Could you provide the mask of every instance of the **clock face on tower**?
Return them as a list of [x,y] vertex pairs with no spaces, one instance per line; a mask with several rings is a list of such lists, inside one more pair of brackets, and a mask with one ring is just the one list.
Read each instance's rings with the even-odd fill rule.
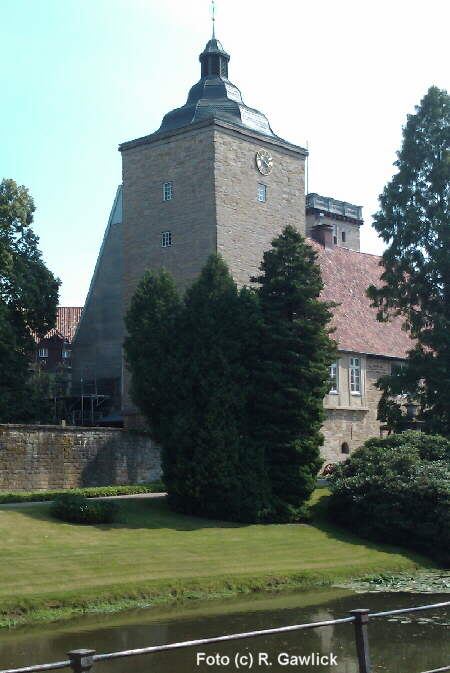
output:
[[258,150],[255,157],[256,165],[260,173],[264,175],[267,175],[271,173],[273,165],[273,161],[272,157],[270,153],[264,150]]

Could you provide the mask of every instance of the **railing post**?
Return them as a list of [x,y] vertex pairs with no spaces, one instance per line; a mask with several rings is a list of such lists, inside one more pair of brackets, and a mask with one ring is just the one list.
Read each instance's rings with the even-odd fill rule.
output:
[[89,673],[92,671],[94,663],[93,657],[96,653],[96,650],[90,649],[81,649],[77,650],[74,650],[67,652],[71,663],[70,664],[73,673]]
[[357,653],[359,669],[359,673],[371,673],[371,668],[369,654],[368,627],[370,609],[357,609],[350,611],[350,614],[355,617],[354,625],[355,631],[355,636]]

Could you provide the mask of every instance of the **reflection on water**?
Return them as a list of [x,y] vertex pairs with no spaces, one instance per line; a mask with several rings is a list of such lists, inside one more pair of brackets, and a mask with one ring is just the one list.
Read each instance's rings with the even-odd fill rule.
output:
[[[448,596],[399,594],[354,594],[337,590],[329,592],[283,594],[268,598],[263,595],[255,598],[204,603],[161,610],[139,610],[108,617],[104,615],[92,616],[62,625],[51,624],[44,627],[23,628],[12,632],[0,632],[0,669],[44,663],[66,659],[67,650],[88,647],[102,653],[207,637],[314,621],[322,621],[346,616],[350,609],[366,607],[375,612],[448,600]],[[191,673],[236,671],[235,655],[253,655],[253,670],[275,673],[288,670],[315,671],[335,671],[339,673],[357,673],[352,623],[233,642],[130,658],[95,664],[95,673]],[[417,673],[450,664],[450,649],[449,636],[450,612],[447,608],[396,617],[395,621],[388,617],[371,620],[369,629],[373,673]],[[196,656],[201,652],[214,658],[219,654],[223,664],[197,664]],[[300,656],[311,656],[313,665],[302,665]]]

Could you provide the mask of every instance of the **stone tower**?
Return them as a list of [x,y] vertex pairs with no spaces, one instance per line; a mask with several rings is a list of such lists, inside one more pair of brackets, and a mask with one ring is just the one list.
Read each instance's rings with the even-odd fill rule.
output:
[[[263,253],[285,225],[290,224],[305,234],[304,149],[289,143],[274,134],[266,117],[260,112],[245,105],[239,89],[228,80],[228,65],[230,58],[218,40],[213,37],[200,55],[201,78],[190,90],[186,104],[166,114],[159,129],[155,133],[120,145],[123,162],[123,248],[124,308],[125,312],[138,283],[147,269],[157,270],[164,267],[173,274],[180,287],[185,287],[195,279],[212,252],[220,253],[228,265],[235,280],[241,285],[257,272]],[[124,417],[134,414],[128,395],[128,376],[124,374]]]

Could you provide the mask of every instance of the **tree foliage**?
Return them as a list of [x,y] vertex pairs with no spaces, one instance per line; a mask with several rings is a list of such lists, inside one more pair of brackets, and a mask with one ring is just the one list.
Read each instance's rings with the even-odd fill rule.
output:
[[399,170],[385,188],[380,198],[381,209],[375,215],[374,226],[388,246],[382,257],[383,272],[381,278],[384,284],[378,288],[371,286],[368,293],[378,311],[378,320],[387,320],[394,314],[404,318],[404,327],[417,342],[409,354],[406,366],[379,382],[384,392],[380,410],[384,420],[390,420],[394,427],[401,426],[402,420],[395,402],[396,395],[406,394],[419,401],[422,411],[421,416],[429,431],[450,434],[450,321],[450,100],[446,91],[432,86],[416,109],[416,114],[409,115],[403,134],[403,145],[394,164]]
[[7,178],[0,183],[0,422],[14,422],[34,420],[38,417],[40,406],[29,380],[29,362],[33,355],[35,344],[32,334],[43,335],[55,325],[59,282],[45,266],[38,248],[38,239],[31,228],[35,206],[26,188]]
[[132,374],[132,395],[135,402],[145,415],[154,438],[162,446],[163,472],[171,506],[176,510],[200,515],[243,521],[261,520],[267,507],[267,485],[262,454],[248,443],[249,411],[249,366],[255,347],[251,335],[254,328],[251,318],[258,311],[254,296],[246,290],[239,292],[224,263],[219,256],[211,256],[197,281],[189,288],[181,302],[172,278],[166,271],[146,275],[134,296],[126,321],[129,335],[125,343],[125,351]]
[[443,437],[410,431],[380,439],[370,439],[348,459],[336,466],[329,480],[332,493],[328,508],[330,516],[339,523],[370,539],[398,544],[421,551],[445,563],[450,560],[450,441]]
[[304,515],[304,503],[313,489],[321,462],[319,454],[323,399],[329,385],[328,368],[335,355],[334,346],[328,336],[329,306],[318,301],[322,285],[314,252],[294,229],[287,227],[265,256],[257,289],[238,289],[222,259],[212,255],[197,280],[180,299],[173,280],[167,272],[146,275],[136,291],[126,321],[129,334],[125,342],[127,362],[132,374],[132,397],[147,419],[153,437],[162,447],[164,477],[171,506],[178,511],[240,521],[280,521],[297,520]]
[[336,343],[330,339],[329,323],[333,304],[320,301],[319,296],[323,288],[319,266],[316,262],[317,254],[293,227],[287,226],[272,243],[272,248],[264,254],[260,275],[252,280],[259,284],[258,290],[264,322],[259,366],[256,370],[257,383],[256,388],[256,436],[265,450],[277,515],[281,520],[298,519],[301,507],[314,489],[317,473],[321,465],[320,450],[323,440],[320,429],[324,419],[323,399],[329,388],[329,367],[336,356]]

